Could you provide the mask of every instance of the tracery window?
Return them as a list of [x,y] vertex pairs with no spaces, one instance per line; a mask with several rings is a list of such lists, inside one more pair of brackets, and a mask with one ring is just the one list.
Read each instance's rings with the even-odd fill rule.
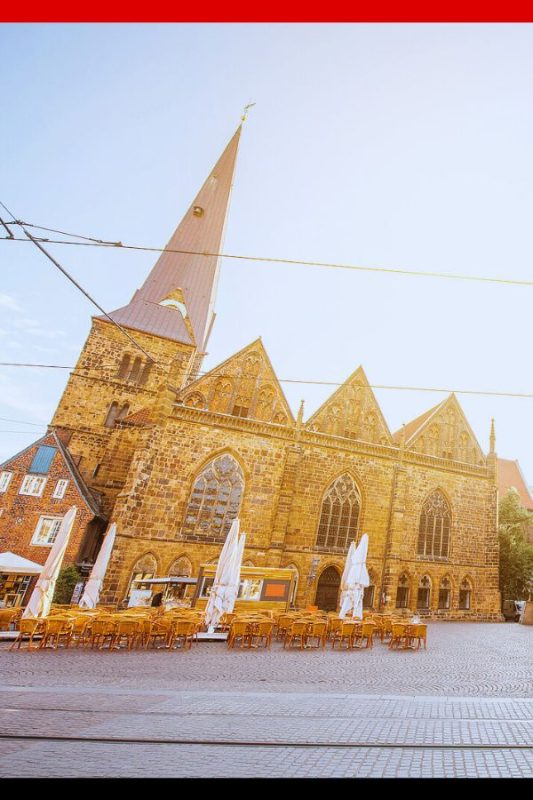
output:
[[426,500],[421,513],[417,549],[417,556],[425,558],[448,559],[451,522],[451,513],[449,505],[441,491],[435,491]]
[[354,480],[350,475],[345,474],[338,477],[331,485],[323,498],[316,542],[318,547],[346,550],[351,540],[356,538],[357,528],[361,502],[360,495]]
[[189,559],[185,556],[182,556],[175,560],[168,570],[168,577],[178,577],[182,576],[189,577],[192,575],[192,565]]
[[446,577],[441,580],[439,591],[439,600],[438,605],[439,609],[449,610],[451,606],[451,584],[450,579]]
[[471,603],[472,587],[470,581],[466,578],[460,583],[459,596],[459,609],[464,610],[469,610],[471,607]]
[[404,574],[398,579],[398,584],[396,598],[396,608],[407,608],[409,599],[409,581],[408,576]]
[[126,595],[126,599],[129,599],[132,591],[144,580],[148,580],[154,577],[157,572],[157,563],[154,556],[151,554],[145,554],[134,565],[130,578]]
[[417,595],[417,609],[429,609],[430,605],[431,587],[431,579],[426,575],[420,579]]
[[241,503],[244,486],[244,479],[241,468],[232,456],[225,454],[215,459],[207,465],[197,477],[194,483],[186,512],[182,531],[183,535],[199,535],[225,537],[233,520],[237,517]]

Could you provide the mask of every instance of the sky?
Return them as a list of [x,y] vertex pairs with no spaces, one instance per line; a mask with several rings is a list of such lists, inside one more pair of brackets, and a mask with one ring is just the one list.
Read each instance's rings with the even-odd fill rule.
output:
[[[19,220],[100,238],[163,247],[235,130],[244,104],[255,101],[242,135],[224,249],[227,253],[531,280],[533,180],[533,27],[529,25],[243,25],[224,24],[74,25],[30,24],[1,26],[0,198]],[[210,368],[261,335],[279,378],[343,382],[361,363],[371,384],[533,394],[530,366],[532,287],[230,260],[223,261],[216,305],[217,317],[204,367]],[[0,240],[0,361],[73,366],[90,329],[91,305],[31,244]],[[66,383],[68,370],[0,367],[0,462],[22,449],[46,429]],[[52,245],[48,249],[108,311],[124,305],[154,265],[155,254]],[[528,482],[533,485],[532,399],[457,395],[483,450],[487,452],[491,417],[495,418],[498,455],[519,460]],[[392,432],[446,397],[445,393],[378,389],[375,393]],[[336,388],[286,383],[282,384],[294,413],[304,398],[306,419]]]

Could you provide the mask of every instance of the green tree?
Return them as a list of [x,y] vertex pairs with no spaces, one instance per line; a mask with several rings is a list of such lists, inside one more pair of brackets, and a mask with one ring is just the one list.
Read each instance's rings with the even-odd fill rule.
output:
[[61,570],[57,580],[53,601],[55,604],[69,604],[76,584],[81,580],[81,576],[77,568],[73,564]]
[[521,504],[519,495],[516,491],[511,489],[501,500],[499,506],[500,577],[500,588],[502,595],[502,599],[523,599],[528,598],[533,578],[533,546],[527,543],[527,530],[533,523],[533,514],[525,509]]

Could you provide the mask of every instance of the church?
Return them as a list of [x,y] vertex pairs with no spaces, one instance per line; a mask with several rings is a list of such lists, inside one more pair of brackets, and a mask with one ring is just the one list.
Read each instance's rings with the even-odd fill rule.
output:
[[[35,559],[35,546],[51,546],[51,534],[43,534],[42,520],[60,518],[59,483],[78,493],[84,513],[71,560],[87,570],[95,559],[107,523],[117,523],[117,536],[100,601],[119,604],[128,598],[134,580],[173,575],[198,576],[200,565],[215,562],[233,519],[239,517],[246,538],[245,565],[293,568],[296,578],[295,605],[335,609],[347,548],[364,533],[369,534],[368,568],[372,583],[365,592],[364,606],[382,611],[408,609],[430,618],[501,620],[498,584],[497,469],[494,428],[485,454],[453,394],[394,433],[390,431],[362,367],[358,367],[316,412],[305,420],[303,405],[294,417],[261,339],[252,342],[207,373],[201,369],[214,324],[219,262],[241,132],[239,126],[143,284],[123,307],[92,319],[92,327],[45,437],[0,467],[0,501],[7,511],[0,517],[0,540],[11,550]],[[19,469],[27,486],[40,487],[40,495],[22,492],[13,476]],[[46,493],[47,470],[56,469],[54,492]],[[39,519],[41,541],[32,533]]]

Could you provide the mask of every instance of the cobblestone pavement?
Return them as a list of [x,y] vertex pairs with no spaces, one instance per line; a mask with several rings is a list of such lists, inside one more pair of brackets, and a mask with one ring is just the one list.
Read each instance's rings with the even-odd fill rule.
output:
[[445,623],[429,625],[428,652],[392,652],[377,642],[372,651],[284,651],[276,644],[271,651],[228,651],[222,643],[201,643],[189,652],[101,652],[73,651],[9,652],[4,644],[0,648],[0,777],[54,777],[95,776],[168,777],[533,777],[533,629],[518,625]]

